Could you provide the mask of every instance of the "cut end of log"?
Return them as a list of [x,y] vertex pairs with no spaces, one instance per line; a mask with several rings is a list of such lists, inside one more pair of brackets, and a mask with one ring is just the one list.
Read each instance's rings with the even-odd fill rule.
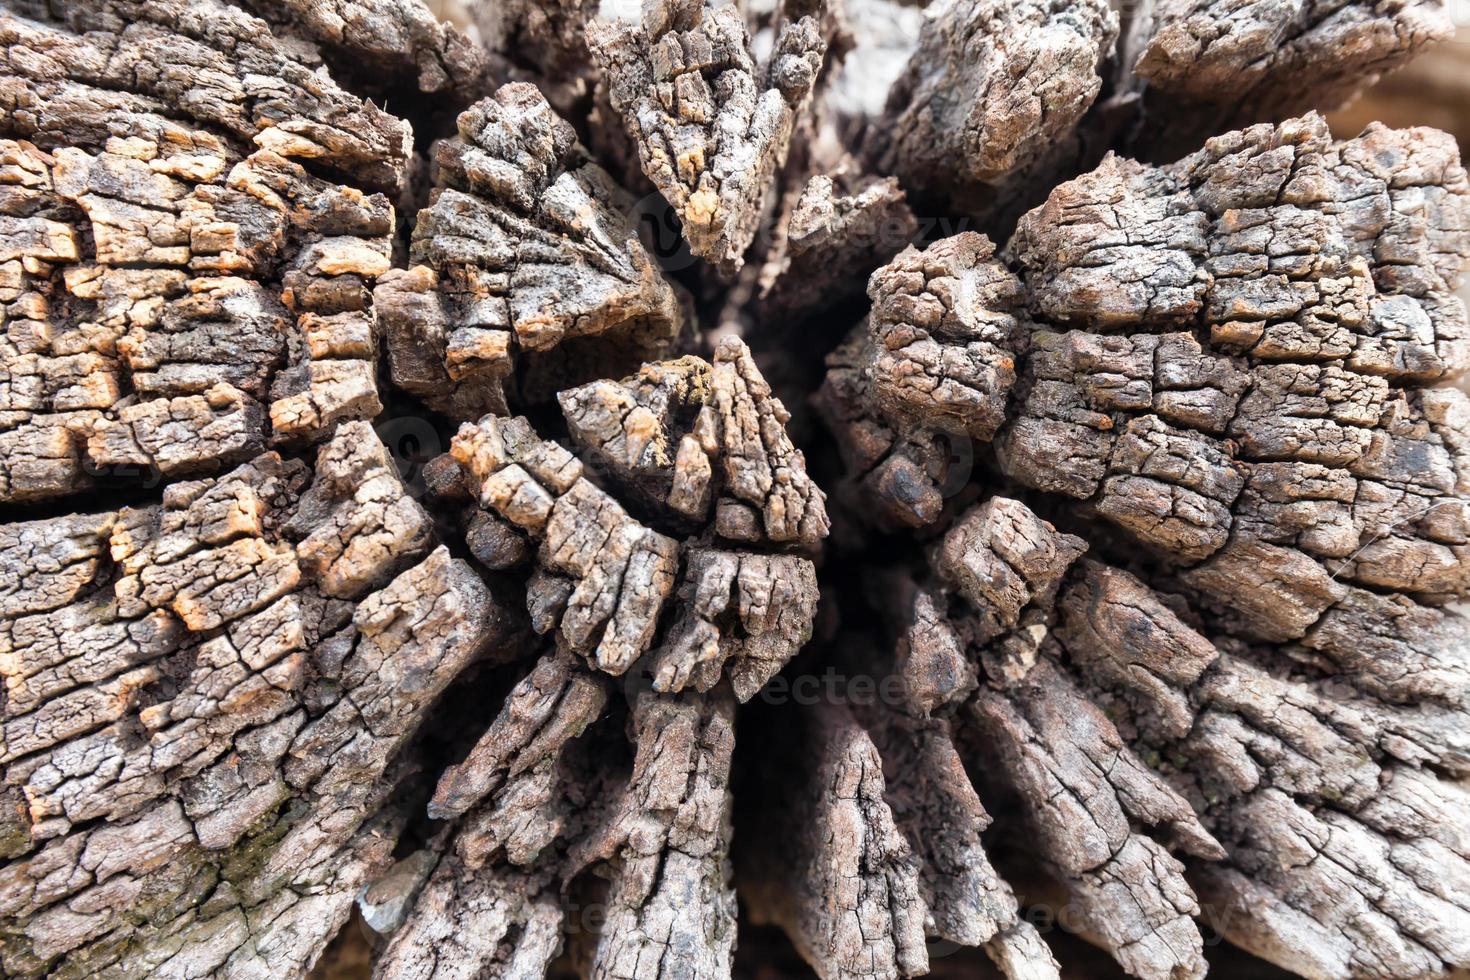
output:
[[1456,386],[1470,362],[1460,274],[1470,251],[1470,185],[1452,137],[1376,124],[1340,140],[1320,115],[1447,32],[1440,1],[1332,3],[939,0],[920,11],[886,0],[611,4],[393,0],[56,0],[0,10],[0,974],[16,977],[304,977],[354,915],[371,933],[371,974],[384,980],[580,975],[601,980],[717,980],[759,971],[741,929],[773,925],[821,980],[924,977],[958,947],[1014,980],[1071,976],[1069,953],[1032,913],[1056,900],[1058,921],[1140,980],[1195,980],[1221,960],[1215,937],[1305,978],[1447,978],[1470,965],[1470,403]]

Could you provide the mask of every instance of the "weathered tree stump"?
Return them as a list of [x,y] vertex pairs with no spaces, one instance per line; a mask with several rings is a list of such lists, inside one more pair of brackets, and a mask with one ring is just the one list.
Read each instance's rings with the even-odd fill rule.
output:
[[1456,291],[1470,247],[1470,182],[1448,135],[1379,125],[1336,139],[1319,116],[1450,29],[1440,2],[1003,2],[707,4],[465,3],[456,27],[416,0],[50,0],[0,8],[0,974],[18,977],[277,977],[305,975],[343,927],[366,931],[374,976],[715,980],[742,974],[741,928],[775,926],[823,980],[923,976],[954,946],[976,949],[1008,979],[1071,975],[1032,913],[1043,881],[1064,903],[1062,922],[1140,980],[1204,977],[1215,935],[1301,977],[1426,978],[1470,967],[1470,548],[1470,401],[1454,384],[1470,363],[1470,327]]

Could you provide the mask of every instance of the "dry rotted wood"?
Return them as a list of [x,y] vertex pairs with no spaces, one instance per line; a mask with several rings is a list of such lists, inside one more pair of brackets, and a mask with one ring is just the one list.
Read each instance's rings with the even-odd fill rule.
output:
[[[620,980],[719,980],[739,974],[743,924],[777,926],[821,978],[921,977],[955,946],[978,948],[1010,980],[1051,980],[1074,972],[1032,914],[1044,878],[1065,906],[1058,919],[1142,980],[1205,976],[1215,934],[1306,978],[1429,978],[1470,966],[1470,621],[1470,404],[1455,386],[1470,358],[1459,276],[1470,249],[1470,184],[1450,136],[1378,125],[1336,140],[1320,115],[1448,30],[1441,2],[936,2],[920,10],[878,0],[737,5],[691,0],[464,3],[457,27],[417,0],[19,0],[0,10],[0,973],[18,977],[271,977],[304,975],[355,911],[383,980],[579,975]],[[648,233],[668,206],[684,249]],[[409,420],[423,459],[389,437]]]

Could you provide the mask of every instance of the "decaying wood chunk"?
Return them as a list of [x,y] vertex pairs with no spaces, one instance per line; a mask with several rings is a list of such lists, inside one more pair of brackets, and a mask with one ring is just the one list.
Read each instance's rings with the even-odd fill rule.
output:
[[639,26],[595,22],[588,30],[588,42],[605,76],[611,103],[637,147],[643,172],[676,211],[691,250],[729,277],[742,266],[744,254],[756,234],[772,176],[785,163],[795,118],[808,103],[826,47],[815,19],[809,16],[782,25],[767,58],[758,65],[751,51],[747,28],[738,8],[699,0],[645,0]]
[[[21,502],[68,494],[95,483],[133,483],[225,468],[253,457],[269,444],[320,439],[339,421],[371,417],[379,411],[370,284],[389,267],[393,210],[385,196],[358,188],[398,189],[408,163],[407,127],[299,63],[262,23],[229,6],[206,3],[60,4],[61,22],[0,18],[10,95],[0,116],[5,280],[4,401],[0,416],[0,499]],[[353,181],[345,185],[309,172],[324,158]],[[156,63],[166,50],[175,63],[190,64],[189,81]]]
[[865,148],[876,172],[897,174],[911,192],[969,214],[986,214],[1003,198],[1014,196],[1034,172],[1046,170],[1049,158],[1063,151],[1082,115],[1090,108],[1102,88],[1101,65],[1111,54],[1118,35],[1118,15],[1102,0],[1072,3],[1055,0],[947,0],[927,8],[916,50],[890,92],[884,115],[869,128]]
[[1030,486],[1089,501],[1096,513],[1187,570],[1183,581],[1230,611],[1241,634],[1276,643],[1299,639],[1357,586],[1434,600],[1466,591],[1466,404],[1456,389],[1421,387],[1465,370],[1465,311],[1452,291],[1470,244],[1470,189],[1451,140],[1434,133],[1371,128],[1357,139],[1334,144],[1317,116],[1222,136],[1173,167],[1155,169],[1116,159],[1055,191],[1046,205],[1024,218],[1010,246],[1041,316],[1061,327],[1084,322],[1096,331],[1037,332],[1025,367],[1017,416],[998,441],[1005,472]]
[[911,427],[905,422],[884,420],[874,408],[867,368],[876,358],[866,324],[862,323],[827,358],[828,371],[815,401],[836,441],[845,462],[844,480],[833,489],[849,511],[865,514],[875,524],[886,527],[923,527],[938,521],[947,495],[962,487],[970,474],[955,456],[954,433]]
[[[1451,777],[1463,770],[1467,623],[1438,604],[1470,590],[1463,561],[1465,398],[1453,389],[1426,387],[1464,371],[1464,310],[1452,293],[1470,246],[1466,180],[1451,143],[1435,133],[1371,128],[1358,139],[1334,144],[1318,117],[1221,136],[1178,164],[1158,169],[1112,158],[1023,218],[1004,256],[1021,271],[1020,309],[1039,324],[1016,352],[1020,382],[995,447],[1003,471],[1036,490],[1072,497],[1174,566],[1181,596],[1163,597],[1120,569],[1076,561],[1081,542],[1053,532],[1018,503],[994,500],[954,524],[932,556],[935,574],[966,608],[929,589],[914,594],[899,660],[911,709],[965,729],[967,751],[1008,789],[1072,899],[1077,924],[1137,977],[1202,976],[1205,965],[1194,915],[1253,951],[1308,975],[1436,976],[1467,961],[1457,937],[1464,910],[1412,854],[1439,853],[1433,866],[1458,881],[1467,815]],[[833,359],[822,403],[857,480],[890,523],[928,524],[940,519],[946,458],[918,433],[925,419],[875,383],[881,295],[866,328]],[[926,875],[943,874],[947,854],[925,850],[933,835],[911,834]],[[1452,830],[1446,838],[1418,819],[1427,813]],[[1197,631],[1205,621],[1225,634],[1213,642]]]
[[861,296],[864,279],[870,270],[888,261],[918,234],[918,225],[895,178],[839,181],[826,174],[816,174],[802,185],[779,232],[779,240],[761,272],[759,314],[763,325],[801,323],[828,309]]
[[349,423],[321,450],[317,473],[271,452],[213,479],[171,484],[159,505],[5,526],[4,562],[29,581],[7,608],[0,657],[6,688],[0,750],[6,788],[18,790],[25,805],[5,811],[4,964],[8,975],[171,975],[178,971],[238,976],[305,970],[347,915],[358,888],[386,860],[408,813],[390,794],[401,775],[400,751],[444,687],[512,622],[467,565],[430,546],[427,515],[410,499],[367,424]]
[[932,934],[966,946],[985,946],[1006,933],[1021,928],[1015,895],[990,865],[979,835],[992,823],[965,772],[946,721],[911,727],[894,724],[878,727],[871,733],[883,759],[886,801],[920,868],[920,892],[933,919]]
[[1204,136],[1256,122],[1275,122],[1311,109],[1331,111],[1341,107],[1385,73],[1404,65],[1425,47],[1454,33],[1449,8],[1442,0],[1339,2],[1320,4],[1266,0],[1155,0],[1139,16],[1140,43],[1122,52],[1145,85],[1155,150],[1196,145]]
[[984,236],[966,233],[938,242],[921,252],[912,247],[874,274],[868,290],[874,305],[868,323],[875,356],[867,371],[878,410],[903,423],[962,431],[976,439],[988,440],[1003,421],[1006,398],[1014,381],[1014,352],[1024,341],[1027,324],[1020,314],[1024,296],[1019,280],[994,258],[994,247]]
[[1130,823],[1156,826],[1201,857],[1222,857],[1219,847],[1199,825],[1187,802],[1147,768],[1122,741],[1104,714],[1082,697],[1043,660],[1006,697],[986,690],[973,704],[975,721],[1004,773],[1020,795],[1045,855],[1071,890],[1080,927],[1097,936],[1130,974],[1146,979],[1205,975],[1202,941],[1190,917],[1201,910],[1183,875],[1184,866],[1150,836],[1130,829]]
[[[730,808],[729,769],[733,744],[733,702],[727,694],[670,696],[647,691],[632,697],[629,738],[637,749],[628,769],[612,757],[591,758],[613,733],[604,725],[589,732],[607,704],[608,682],[563,651],[547,655],[513,688],[499,717],[462,762],[444,774],[429,810],[437,818],[461,818],[422,891],[408,898],[412,909],[379,963],[379,976],[449,977],[485,971],[506,976],[541,973],[561,946],[564,911],[556,892],[588,872],[610,878],[604,923],[581,921],[598,933],[588,972],[596,976],[635,978],[650,976],[727,977],[735,937],[734,898],[729,879]],[[449,942],[448,949],[433,951],[424,942]]]
[[[15,0],[0,13],[0,974],[19,977],[285,977],[305,975],[354,910],[375,934],[375,976],[722,980],[738,973],[739,919],[778,926],[821,978],[920,977],[956,946],[982,950],[1009,980],[1054,980],[1068,972],[1030,916],[1043,877],[1067,905],[1065,922],[1142,980],[1203,977],[1209,930],[1304,977],[1426,978],[1470,967],[1470,619],[1470,402],[1450,386],[1470,365],[1470,328],[1456,291],[1470,247],[1470,181],[1443,133],[1379,127],[1336,142],[1318,115],[1446,30],[1438,0],[1362,2],[943,0],[922,11],[876,0],[748,5],[678,0],[464,3],[458,29],[420,0]],[[660,194],[678,220],[695,266],[680,268],[640,236]],[[418,404],[425,457],[385,445],[374,428]],[[856,319],[814,399],[836,453],[803,415],[818,358]],[[801,696],[831,671],[848,686]]]
[[546,872],[528,872],[511,867],[471,868],[452,853],[439,859],[423,888],[414,895],[414,911],[408,921],[395,931],[374,967],[373,976],[385,980],[431,980],[480,975],[532,978],[546,974],[561,946],[565,917],[553,878]]
[[680,690],[687,686],[705,692],[717,685],[723,671],[739,701],[748,700],[793,657],[811,635],[818,595],[815,570],[810,560],[794,555],[763,555],[726,550],[689,547],[685,553],[685,577],[679,592],[679,616],[648,664],[656,690]]
[[1008,780],[1030,825],[1036,830],[1043,856],[1071,891],[1079,927],[1097,936],[1131,974],[1147,979],[1203,975],[1202,941],[1190,917],[1200,910],[1184,879],[1182,866],[1153,838],[1136,830],[1139,825],[1160,827],[1170,840],[1203,857],[1222,856],[1218,846],[1198,823],[1188,803],[1147,768],[1126,745],[1104,713],[1088,701],[1044,655],[1055,596],[1070,565],[1085,547],[1080,540],[1057,532],[1016,501],[996,497],[967,515],[945,537],[936,552],[934,570],[970,607],[961,632],[986,681],[967,704],[987,761]]
[[874,305],[866,320],[829,361],[829,374],[818,396],[818,405],[835,434],[859,500],[876,505],[884,523],[913,527],[931,523],[939,517],[951,459],[950,446],[958,439],[989,440],[1004,420],[1018,354],[1025,349],[1030,325],[1021,281],[996,258],[993,244],[982,235],[970,232],[939,241],[922,251],[912,247],[872,274],[867,291]]
[[[40,21],[7,14],[5,21],[6,72],[15,93],[5,104],[4,124],[10,136],[29,138],[43,149],[102,147],[114,136],[130,146],[136,136],[181,158],[157,172],[207,176],[217,168],[223,142],[256,146],[299,160],[324,161],[369,189],[398,189],[405,181],[410,134],[407,124],[343,89],[296,58],[294,45],[277,39],[263,21],[217,0],[103,0],[85,3],[69,1],[47,6],[56,19]],[[189,137],[193,128],[207,129],[214,136]],[[163,238],[156,247],[179,247],[182,243]],[[165,70],[181,63],[194,70],[183,72]],[[192,120],[192,126],[176,121],[177,115]],[[130,131],[112,132],[120,124]]]
[[560,638],[597,668],[615,675],[624,673],[652,644],[659,613],[674,587],[678,564],[678,542],[637,521],[612,497],[583,476],[583,465],[559,444],[539,439],[525,419],[487,416],[475,425],[466,424],[455,438],[452,450],[480,504],[539,541],[536,574],[528,585],[527,600],[537,632],[558,631]]
[[[477,505],[540,543],[526,599],[537,632],[550,632],[599,670],[621,676],[647,653],[656,691],[709,690],[725,670],[743,701],[806,642],[815,613],[816,585],[812,562],[798,552],[818,547],[828,528],[823,495],[806,474],[804,459],[785,433],[786,409],[770,393],[743,343],[732,338],[721,343],[712,363],[693,357],[646,365],[639,374],[622,382],[599,382],[563,392],[562,403],[574,444],[585,449],[597,476],[657,516],[653,527],[634,516],[610,491],[589,478],[586,465],[560,444],[539,438],[524,418],[486,417],[461,427],[450,450]],[[674,593],[682,564],[684,580],[676,603],[683,611],[662,642],[656,643],[659,618]],[[692,528],[705,528],[712,538],[679,539]]]
[[694,357],[646,365],[637,375],[621,382],[601,381],[563,392],[559,399],[573,439],[599,470],[671,521],[688,520],[701,527],[713,518],[715,533],[728,541],[816,548],[829,530],[823,494],[807,475],[804,458],[784,429],[790,417],[780,400],[774,397],[744,343],[730,337],[719,344],[710,363]]
[[630,218],[631,200],[598,165],[587,160],[571,126],[557,116],[534,85],[512,82],[458,116],[458,137],[437,144],[438,184],[430,204],[419,212],[413,234],[412,269],[387,273],[374,294],[384,325],[394,383],[450,417],[463,420],[506,410],[506,385],[530,400],[545,400],[560,388],[659,356],[678,334],[682,318],[673,290],[638,239]]
[[768,814],[753,842],[751,912],[755,921],[781,924],[804,957],[824,980],[861,977],[913,977],[929,972],[924,938],[925,912],[917,865],[885,799],[884,765],[871,738],[845,707],[820,706],[810,711],[799,728],[799,753],[779,770],[781,806],[766,807]]
[[633,770],[607,821],[573,851],[574,868],[595,861],[607,863],[610,875],[607,916],[587,975],[610,980],[729,977],[735,938],[736,905],[728,856],[732,831],[729,780],[734,738],[734,703],[728,696],[672,697],[644,692],[632,706],[631,735],[637,749]]

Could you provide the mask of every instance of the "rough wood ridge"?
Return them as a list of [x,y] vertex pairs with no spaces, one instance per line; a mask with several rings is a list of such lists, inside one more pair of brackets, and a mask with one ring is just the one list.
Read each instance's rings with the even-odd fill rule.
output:
[[1418,979],[1470,970],[1470,400],[1454,384],[1470,365],[1470,325],[1456,292],[1470,248],[1470,182],[1452,138],[1428,128],[1333,134],[1321,114],[1451,30],[1439,0],[1059,2],[848,0],[459,3],[449,24],[418,0],[8,0],[0,13],[0,970],[13,977],[303,977],[343,929],[363,931],[381,980],[568,975],[625,980],[720,980],[760,968],[741,930],[773,925],[822,980],[924,976],[954,947],[974,949],[1010,980],[1070,976],[1066,951],[1031,913],[1039,902],[1065,903],[1065,925],[1140,980],[1205,977],[1215,936],[1302,977]]

